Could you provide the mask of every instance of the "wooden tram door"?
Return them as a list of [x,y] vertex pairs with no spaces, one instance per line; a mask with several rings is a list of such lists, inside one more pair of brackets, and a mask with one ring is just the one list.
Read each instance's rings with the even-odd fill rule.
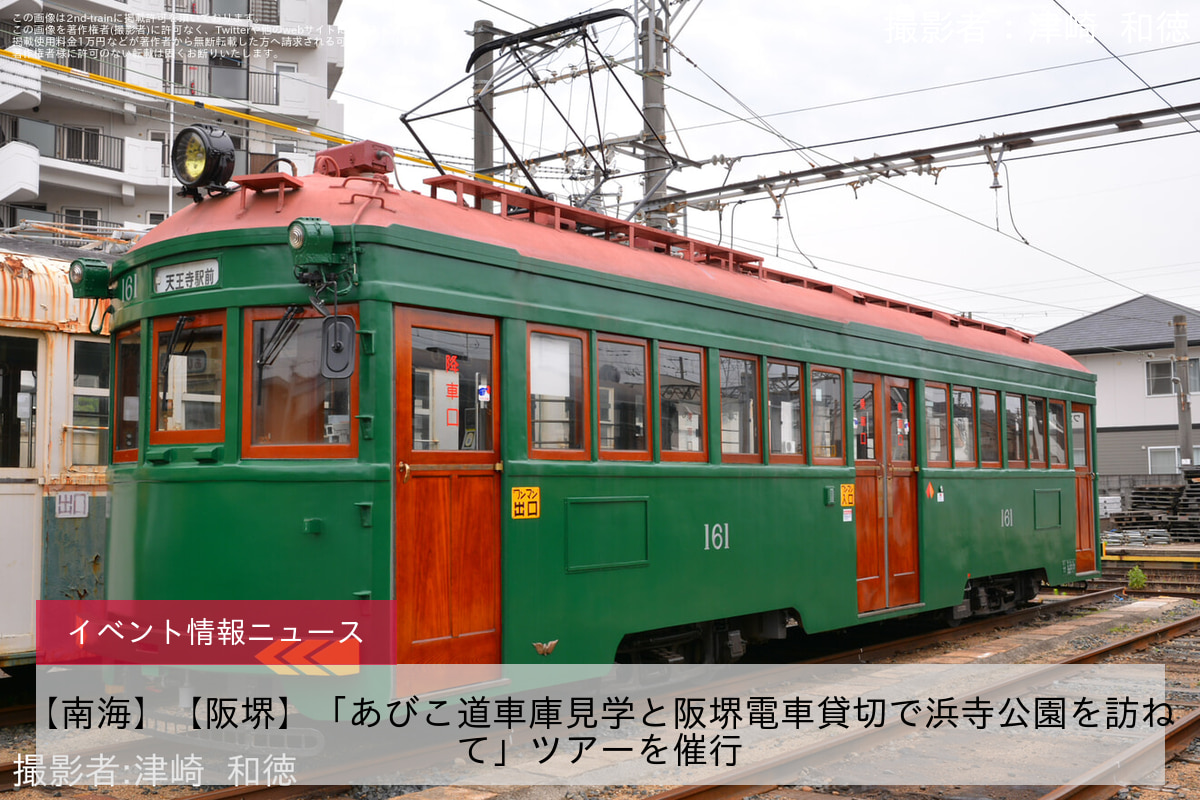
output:
[[918,487],[911,438],[911,385],[908,379],[856,373],[853,384],[855,424],[857,575],[859,613],[918,603],[920,599],[917,503]]
[[396,313],[396,356],[397,438],[395,564],[399,663],[494,664],[500,663],[500,486],[498,442],[498,340],[495,320],[399,307]]
[[1076,573],[1090,572],[1096,568],[1095,536],[1094,474],[1091,433],[1091,407],[1084,405],[1072,404],[1072,444],[1074,452],[1074,465],[1076,476],[1076,515],[1077,519],[1075,569]]

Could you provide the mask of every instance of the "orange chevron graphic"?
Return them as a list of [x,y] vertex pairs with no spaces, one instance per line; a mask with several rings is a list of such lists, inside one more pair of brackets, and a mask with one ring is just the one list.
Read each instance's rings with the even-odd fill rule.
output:
[[327,640],[303,640],[298,643],[287,640],[276,640],[255,655],[256,659],[280,675],[291,675],[302,674],[310,676],[336,675],[341,676],[356,674],[360,671],[358,663],[359,643],[356,639],[343,642]]

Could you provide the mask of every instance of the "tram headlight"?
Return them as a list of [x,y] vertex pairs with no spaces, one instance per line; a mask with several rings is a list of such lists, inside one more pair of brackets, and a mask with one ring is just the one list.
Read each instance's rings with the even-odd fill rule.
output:
[[185,193],[198,197],[200,188],[223,187],[232,175],[234,168],[234,147],[228,133],[212,125],[194,125],[184,129],[176,136],[171,149],[171,165],[176,178],[183,184]]
[[303,246],[306,238],[305,231],[305,227],[302,223],[294,222],[289,228],[288,234],[289,236],[289,243],[293,250],[300,250]]
[[301,217],[292,222],[288,229],[288,241],[292,251],[293,261],[296,266],[331,263],[335,260],[333,254],[334,232],[331,224],[319,218],[311,217]]
[[77,299],[103,299],[109,297],[109,279],[110,275],[108,264],[98,259],[90,258],[79,258],[72,262],[69,269],[69,277],[72,287],[73,296]]

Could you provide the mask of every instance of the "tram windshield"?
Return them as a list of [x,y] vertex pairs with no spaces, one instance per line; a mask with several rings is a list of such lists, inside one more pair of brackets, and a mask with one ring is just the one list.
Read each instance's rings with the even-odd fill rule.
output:
[[176,434],[197,431],[217,431],[223,427],[222,404],[224,373],[224,314],[207,313],[157,319],[155,325],[155,420],[154,433]]
[[323,318],[310,311],[301,317],[292,308],[259,313],[263,316],[252,321],[250,370],[252,375],[250,406],[251,445],[347,444],[351,438],[351,382],[350,378],[328,379],[321,375],[322,335]]

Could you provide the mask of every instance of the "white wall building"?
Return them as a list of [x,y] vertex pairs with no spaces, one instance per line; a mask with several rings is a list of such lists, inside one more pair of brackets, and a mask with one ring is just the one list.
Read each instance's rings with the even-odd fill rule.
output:
[[1097,466],[1099,475],[1173,475],[1179,472],[1178,398],[1175,377],[1173,316],[1187,316],[1189,393],[1193,406],[1193,465],[1200,462],[1200,409],[1195,402],[1200,398],[1200,311],[1145,295],[1039,334],[1035,340],[1071,354],[1097,376]]
[[[120,81],[310,129],[339,133],[343,126],[343,106],[330,98],[343,69],[344,47],[335,20],[340,0],[0,0],[0,41],[5,48]],[[235,174],[259,170],[278,155],[296,152],[301,172],[311,167],[312,153],[326,146],[315,139],[148,95],[129,89],[0,56],[0,226],[9,227],[23,218],[90,225],[155,224],[188,200],[175,197],[165,151],[174,132],[195,121],[218,124],[230,133],[237,149]]]

